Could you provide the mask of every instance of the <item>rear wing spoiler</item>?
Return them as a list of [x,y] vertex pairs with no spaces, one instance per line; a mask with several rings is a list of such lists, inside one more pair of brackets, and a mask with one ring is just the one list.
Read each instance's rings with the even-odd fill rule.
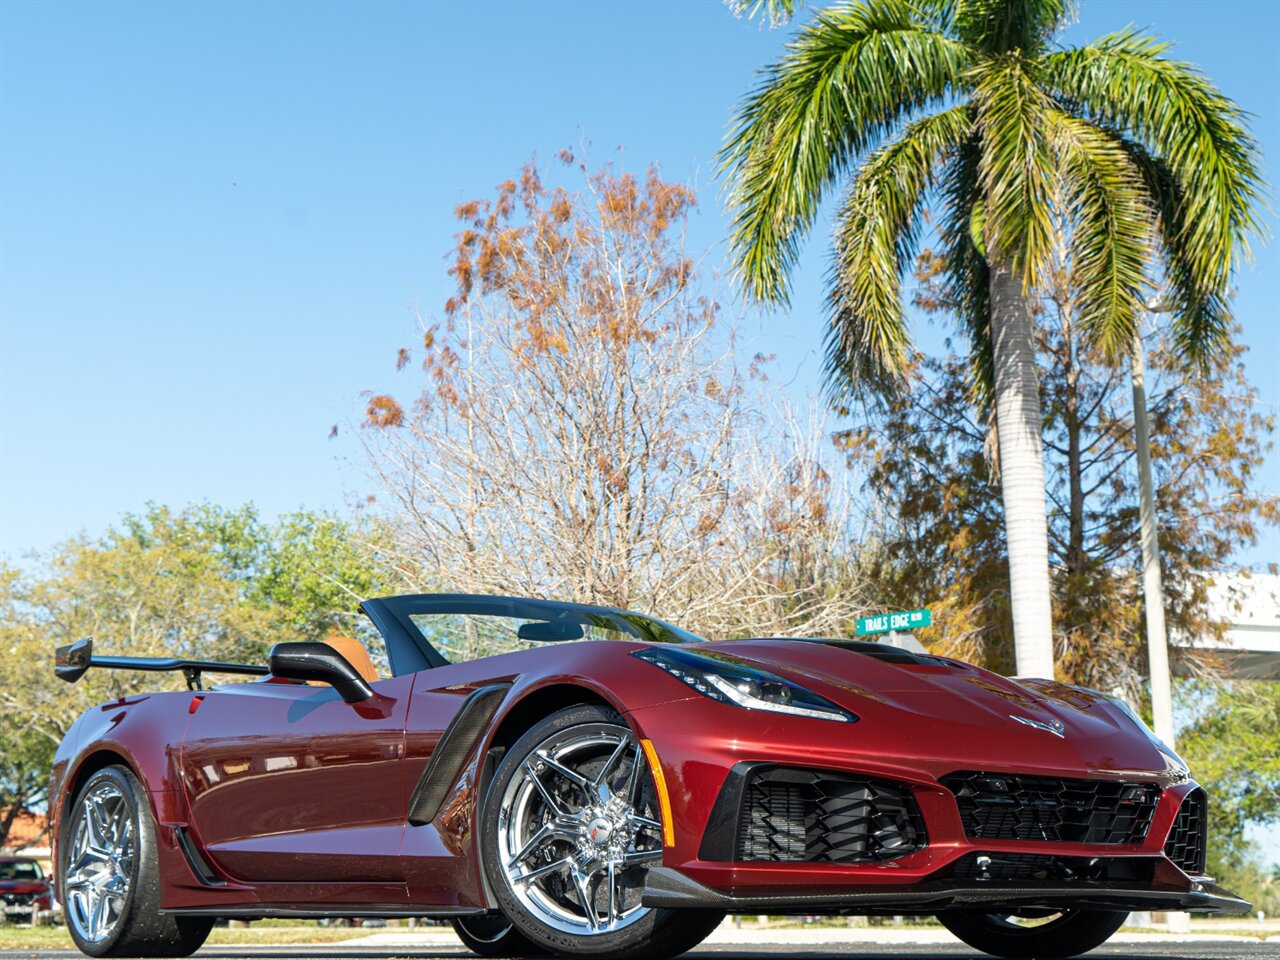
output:
[[271,673],[267,666],[223,662],[190,660],[175,658],[97,657],[92,654],[92,637],[71,644],[57,647],[55,653],[55,674],[64,681],[75,683],[91,668],[124,669],[157,672],[181,671],[186,679],[189,689],[201,689],[201,674],[205,672],[262,676]]

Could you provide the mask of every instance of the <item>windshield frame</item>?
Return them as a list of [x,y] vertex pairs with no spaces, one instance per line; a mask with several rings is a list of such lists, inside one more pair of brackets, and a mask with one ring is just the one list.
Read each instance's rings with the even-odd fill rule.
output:
[[633,635],[637,642],[689,644],[705,642],[703,638],[657,618],[617,608],[509,596],[465,594],[413,594],[370,599],[361,604],[361,608],[374,623],[386,642],[393,673],[398,676],[452,663],[427,638],[412,620],[414,616],[443,614],[489,616],[526,620],[553,620],[566,617],[586,616],[611,621],[619,632]]

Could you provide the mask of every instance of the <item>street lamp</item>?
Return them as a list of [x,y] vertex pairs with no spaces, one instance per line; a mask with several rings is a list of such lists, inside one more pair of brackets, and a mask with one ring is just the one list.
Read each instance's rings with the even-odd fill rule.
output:
[[[1143,591],[1154,733],[1171,748],[1175,745],[1170,675],[1154,491],[1150,452],[1150,442],[1145,388],[1144,351],[1140,329],[1135,329],[1132,356],[1132,383],[1139,482],[1141,545],[1143,565]],[[1156,296],[1147,301],[1146,308],[1150,314],[1169,312],[1173,307],[1162,297]]]
[[[1154,733],[1173,750],[1175,745],[1170,674],[1153,480],[1152,476],[1149,429],[1145,389],[1144,351],[1140,328],[1135,328],[1132,355],[1132,381],[1136,448],[1138,465],[1144,606]],[[1181,912],[1167,914],[1169,932],[1184,933],[1190,930],[1189,914]],[[1172,305],[1158,295],[1147,300],[1146,307],[1149,314],[1171,312]]]

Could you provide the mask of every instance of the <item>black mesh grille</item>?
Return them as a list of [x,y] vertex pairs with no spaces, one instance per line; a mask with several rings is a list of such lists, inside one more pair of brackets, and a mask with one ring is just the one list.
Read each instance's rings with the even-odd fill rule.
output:
[[736,859],[743,861],[800,861],[841,863],[892,860],[924,847],[927,842],[922,818],[908,788],[892,784],[819,772],[774,768],[753,774],[745,789],[738,828]]
[[1009,839],[1102,844],[1134,844],[1145,840],[1160,792],[1155,784],[1100,780],[1069,779],[962,771],[943,778],[941,782],[955,794],[967,836],[976,839]]
[[1198,788],[1193,790],[1184,798],[1164,848],[1165,854],[1186,873],[1197,875],[1204,874],[1206,862],[1207,818],[1206,814],[1207,798],[1204,791]]

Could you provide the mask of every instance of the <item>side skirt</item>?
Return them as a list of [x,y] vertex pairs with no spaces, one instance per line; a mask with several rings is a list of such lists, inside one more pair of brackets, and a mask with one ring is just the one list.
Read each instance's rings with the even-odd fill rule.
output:
[[366,905],[344,903],[331,905],[317,904],[304,908],[280,905],[231,905],[215,907],[159,910],[160,913],[175,916],[208,917],[246,919],[280,918],[289,919],[360,918],[368,917],[389,918],[478,916],[489,912],[484,908],[466,908],[456,907],[444,908],[427,906],[374,904]]

